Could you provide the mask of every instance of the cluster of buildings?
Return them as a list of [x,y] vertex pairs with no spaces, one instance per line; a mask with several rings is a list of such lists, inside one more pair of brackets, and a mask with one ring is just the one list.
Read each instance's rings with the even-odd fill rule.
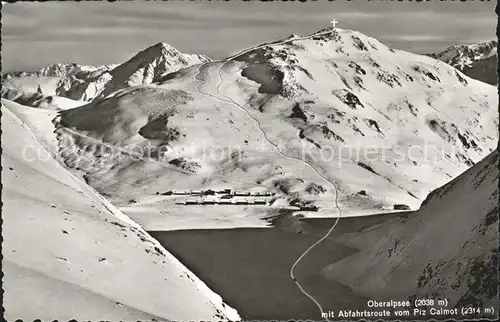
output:
[[[185,196],[196,197],[198,198],[186,199],[177,201],[176,204],[181,205],[246,205],[250,206],[257,205],[268,205],[268,201],[264,198],[275,196],[275,193],[267,192],[253,192],[235,191],[231,189],[226,189],[214,190],[209,189],[205,190],[172,190],[162,193],[160,195],[175,196]],[[300,211],[309,211],[316,212],[320,209],[314,205],[294,205]],[[249,197],[258,197],[256,198],[247,198]],[[161,193],[157,192],[156,194],[158,195]]]
[[189,205],[267,205],[267,201],[263,199],[245,200],[218,199],[187,199],[185,200],[176,202],[176,204]]
[[248,192],[234,191],[231,189],[213,190],[209,189],[207,190],[189,190],[187,191],[171,190],[160,194],[163,195],[188,195],[192,196],[215,195],[219,196],[221,195],[225,196],[246,197],[250,196],[263,197],[267,197],[274,196],[276,193],[266,192]]
[[[267,200],[258,198],[252,199],[233,198],[236,197],[270,197],[275,195],[275,193],[267,192],[252,192],[234,191],[231,189],[227,189],[213,190],[210,189],[206,190],[189,190],[185,191],[173,190],[162,193],[160,195],[168,195],[177,196],[181,195],[202,197],[198,199],[187,199],[176,202],[176,204],[189,205],[267,205]],[[213,197],[204,198],[202,196],[211,196]]]

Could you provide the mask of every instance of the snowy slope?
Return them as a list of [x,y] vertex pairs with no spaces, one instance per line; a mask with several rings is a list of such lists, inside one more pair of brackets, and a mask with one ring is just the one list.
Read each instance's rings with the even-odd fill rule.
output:
[[[167,75],[154,84],[134,86],[114,93],[111,97],[71,110],[61,112],[57,133],[67,166],[85,171],[90,184],[119,204],[149,228],[168,229],[171,223],[181,221],[188,227],[230,223],[237,226],[262,215],[262,210],[238,208],[235,214],[216,215],[220,210],[212,207],[186,212],[184,208],[175,206],[173,200],[150,196],[171,189],[229,188],[272,191],[278,193],[274,206],[292,204],[316,204],[321,210],[308,216],[337,216],[334,203],[335,191],[330,181],[336,184],[343,216],[361,215],[393,209],[394,204],[406,204],[416,210],[429,191],[447,182],[490,153],[498,140],[497,94],[494,87],[472,79],[439,60],[389,48],[375,39],[351,30],[325,29],[307,38],[294,36],[266,45],[252,47],[230,61],[216,61],[190,67]],[[161,221],[163,226],[149,227],[146,212],[157,223]],[[102,148],[115,151],[106,157],[97,150]],[[132,148],[142,154],[140,158],[129,152]],[[130,199],[140,200],[136,205],[127,205]]]
[[499,172],[499,152],[495,151],[461,175],[442,187],[435,190],[428,196],[418,211],[410,215],[406,221],[400,222],[378,231],[377,235],[367,239],[367,234],[359,234],[346,238],[345,242],[357,245],[361,252],[327,267],[323,271],[325,278],[338,280],[363,295],[381,300],[402,300],[406,298],[448,298],[448,308],[471,304],[478,308],[495,307],[498,313],[497,287],[498,241],[499,192],[498,188]]
[[57,140],[49,135],[54,129],[50,120],[55,112],[21,106],[2,99],[2,176],[3,260],[2,264],[5,316],[7,320],[103,320],[125,321],[140,320],[239,320],[237,312],[223,303],[220,297],[211,290],[133,221],[112,205],[94,190],[64,169],[51,155],[57,151]]
[[494,85],[498,83],[497,76],[497,50],[498,42],[494,40],[486,42],[472,45],[457,45],[451,46],[439,53],[428,55],[447,63],[458,69],[468,76],[475,79]]

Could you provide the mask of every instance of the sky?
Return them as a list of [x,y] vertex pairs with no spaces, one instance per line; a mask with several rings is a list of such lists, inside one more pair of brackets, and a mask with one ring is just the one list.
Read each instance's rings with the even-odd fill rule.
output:
[[225,57],[242,49],[267,41],[284,38],[291,34],[306,35],[329,26],[333,17],[337,20],[339,28],[355,30],[378,39],[388,46],[417,53],[438,52],[453,44],[470,44],[494,39],[497,20],[494,10],[496,1],[441,2],[389,1],[357,1],[348,1],[269,2],[172,1],[164,2],[125,1],[111,2],[20,2],[4,4],[2,10],[2,72],[35,70],[56,62],[71,62],[94,65],[122,63],[140,51],[159,42],[165,42],[186,53],[203,53],[214,59]]

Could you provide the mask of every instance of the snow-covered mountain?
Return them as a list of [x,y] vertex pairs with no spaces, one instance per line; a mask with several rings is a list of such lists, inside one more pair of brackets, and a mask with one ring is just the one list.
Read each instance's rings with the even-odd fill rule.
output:
[[[498,310],[498,226],[500,198],[498,185],[499,175],[499,152],[495,151],[484,159],[447,184],[433,191],[426,199],[419,210],[401,221],[369,232],[362,231],[343,237],[342,242],[360,249],[358,253],[325,268],[322,274],[328,279],[334,279],[341,282],[360,294],[380,300],[399,300],[421,298],[448,299],[447,308],[462,307],[468,305],[479,308],[495,307],[495,315]],[[474,312],[474,317],[484,315],[484,312]]]
[[[2,75],[2,97],[9,99],[21,96],[32,96],[40,90],[46,96],[58,96],[78,101],[91,101],[96,98],[102,98],[119,89],[141,84],[150,84],[158,78],[167,74],[192,65],[201,63],[211,60],[204,55],[184,54],[167,44],[159,43],[140,52],[129,60],[121,64],[97,66],[83,66],[75,63],[67,64],[54,64],[32,73],[21,72],[9,73]],[[29,105],[33,107],[39,106]]]
[[145,85],[156,82],[162,77],[168,74],[190,66],[210,61],[208,57],[204,55],[184,54],[179,51],[168,44],[161,42],[140,52],[129,60],[113,69],[110,73],[113,77],[114,82],[119,85],[125,84],[128,87],[136,85]]
[[498,42],[495,40],[471,45],[455,45],[451,46],[439,53],[428,54],[429,56],[445,62],[458,69],[468,76],[475,79],[494,85],[498,83],[497,76],[497,59],[497,50]]
[[250,48],[229,60],[215,61],[189,67],[156,79],[151,84],[128,87],[108,97],[68,111],[62,111],[57,121],[59,146],[67,166],[85,172],[89,183],[116,202],[148,229],[166,229],[220,225],[253,225],[266,214],[256,208],[242,208],[237,211],[246,215],[236,217],[213,207],[188,212],[166,197],[152,197],[158,192],[173,189],[232,188],[240,190],[263,190],[277,193],[273,206],[313,204],[321,208],[314,216],[335,216],[337,212],[333,201],[338,190],[338,202],[344,216],[359,215],[392,210],[395,204],[405,204],[416,210],[429,191],[444,184],[489,154],[498,140],[497,92],[494,87],[468,77],[448,64],[432,58],[389,48],[375,39],[351,30],[325,29],[307,37],[295,36]]
[[2,197],[3,241],[2,245],[3,297],[4,317],[8,320],[62,320],[95,321],[99,320],[124,321],[140,320],[173,321],[197,321],[240,320],[237,312],[222,302],[221,298],[210,289],[138,225],[111,204],[93,189],[63,168],[53,157],[57,152],[57,141],[53,134],[52,120],[56,112],[23,106],[2,99]]

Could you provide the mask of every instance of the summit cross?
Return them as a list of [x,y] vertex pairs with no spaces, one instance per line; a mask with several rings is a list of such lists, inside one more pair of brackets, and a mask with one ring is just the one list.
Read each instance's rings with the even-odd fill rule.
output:
[[338,20],[337,22],[334,18],[330,23],[332,23],[333,28],[335,28],[335,26],[338,22]]

